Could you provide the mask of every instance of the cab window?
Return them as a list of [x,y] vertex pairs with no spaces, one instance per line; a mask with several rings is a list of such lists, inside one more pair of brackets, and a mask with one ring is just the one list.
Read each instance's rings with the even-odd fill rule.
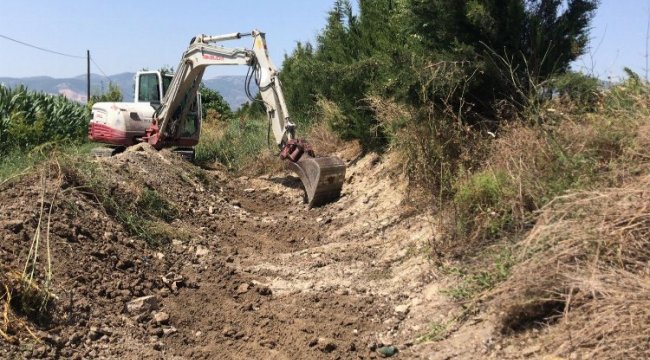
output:
[[160,96],[158,80],[157,74],[141,74],[139,78],[139,88],[138,101],[149,102],[160,102]]
[[164,74],[162,78],[163,84],[163,96],[167,95],[166,94],[172,79],[172,76],[165,75]]

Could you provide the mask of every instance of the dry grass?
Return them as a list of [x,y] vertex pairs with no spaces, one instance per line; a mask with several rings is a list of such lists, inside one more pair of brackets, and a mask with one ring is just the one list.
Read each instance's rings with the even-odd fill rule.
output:
[[37,337],[29,324],[24,320],[23,316],[27,316],[30,320],[34,321],[43,320],[43,307],[47,306],[47,302],[51,294],[47,291],[39,286],[33,281],[29,281],[23,277],[19,271],[12,271],[3,266],[0,270],[0,338],[10,344],[18,345],[22,336],[27,335],[33,339],[39,341]]
[[460,115],[439,108],[434,104],[418,109],[400,104],[390,99],[372,97],[365,100],[377,118],[380,126],[388,138],[390,147],[400,155],[404,173],[408,179],[409,183],[428,192],[430,201],[434,200],[434,206],[439,206],[454,193],[454,183],[479,165],[486,155],[485,147],[486,142],[480,141],[486,135],[464,125]]
[[242,163],[239,172],[250,176],[259,176],[265,174],[273,174],[281,172],[285,169],[285,163],[279,157],[279,150],[275,152],[268,148],[264,148],[255,156],[251,156],[242,161]]
[[322,155],[333,154],[340,150],[345,146],[345,142],[340,139],[324,122],[319,122],[311,126],[305,137],[306,139],[312,146],[317,155]]
[[650,176],[634,179],[626,187],[574,193],[559,197],[545,206],[535,227],[518,246],[518,257],[521,262],[513,268],[513,275],[493,292],[492,307],[501,321],[502,331],[507,334],[555,323],[541,339],[547,350],[562,356],[577,352],[592,358],[647,358],[650,354],[650,272],[647,267],[650,255]]
[[[325,122],[318,122],[309,128],[308,132],[299,134],[299,137],[307,140],[311,145],[317,156],[321,156],[332,155],[340,151],[349,147],[349,144],[340,139],[330,128]],[[270,147],[266,147],[254,156],[250,156],[243,160],[240,171],[243,174],[254,176],[279,173],[286,170],[286,163],[278,157],[280,150],[275,150]]]

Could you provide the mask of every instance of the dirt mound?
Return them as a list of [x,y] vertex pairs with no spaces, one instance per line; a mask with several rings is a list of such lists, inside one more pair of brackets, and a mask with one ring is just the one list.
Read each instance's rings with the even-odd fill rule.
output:
[[[424,301],[439,297],[428,285],[432,276],[426,260],[426,248],[433,231],[429,221],[408,205],[390,164],[374,155],[361,158],[348,153],[349,174],[342,198],[336,203],[313,210],[303,204],[299,179],[285,173],[272,176],[234,178],[223,172],[201,170],[167,151],[158,152],[143,145],[112,158],[93,161],[68,159],[52,162],[28,176],[5,183],[0,191],[0,233],[4,239],[0,244],[2,264],[22,281],[35,271],[30,283],[46,291],[41,298],[47,307],[35,309],[49,316],[38,320],[17,301],[2,297],[12,315],[0,329],[12,340],[0,347],[0,357],[131,358],[341,358],[378,357],[377,351],[394,351],[386,345],[396,345],[403,357],[422,330],[420,324],[428,315]],[[14,326],[23,320],[26,326]]]

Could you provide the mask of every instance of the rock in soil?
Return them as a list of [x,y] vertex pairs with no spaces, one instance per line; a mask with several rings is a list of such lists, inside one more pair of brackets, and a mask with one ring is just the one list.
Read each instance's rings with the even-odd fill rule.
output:
[[127,312],[135,315],[140,313],[149,312],[153,310],[157,310],[160,304],[160,300],[157,296],[153,295],[146,296],[140,297],[130,301],[126,304],[126,308]]

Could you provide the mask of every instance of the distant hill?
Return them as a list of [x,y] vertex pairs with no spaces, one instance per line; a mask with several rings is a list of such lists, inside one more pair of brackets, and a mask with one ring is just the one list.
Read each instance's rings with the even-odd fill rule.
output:
[[[20,85],[24,85],[31,90],[44,92],[52,94],[61,94],[70,99],[81,102],[86,102],[86,75],[69,78],[55,78],[44,76],[34,77],[18,78],[0,77],[0,84],[10,87]],[[245,76],[218,76],[211,79],[204,79],[205,85],[209,88],[219,92],[234,110],[243,104],[248,101],[244,90]],[[134,79],[135,73],[126,72],[109,76],[110,81],[116,84],[121,89],[124,101],[132,101],[134,89]],[[108,86],[109,81],[106,77],[96,74],[91,74],[91,93],[96,93],[104,91]]]

